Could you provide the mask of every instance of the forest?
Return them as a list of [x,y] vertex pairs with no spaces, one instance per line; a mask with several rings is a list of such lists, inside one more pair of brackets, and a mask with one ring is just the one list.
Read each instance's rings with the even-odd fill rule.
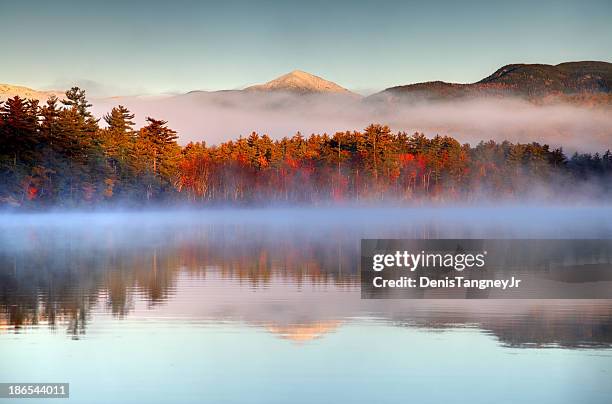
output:
[[18,208],[33,209],[53,207],[127,206],[180,204],[200,206],[222,204],[311,204],[369,202],[410,203],[497,200],[521,200],[527,198],[567,199],[579,193],[588,193],[589,198],[608,201],[612,196],[612,154],[609,149],[596,153],[575,153],[568,157],[561,148],[553,149],[545,144],[483,141],[476,145],[462,144],[452,137],[439,135],[429,138],[421,133],[392,132],[388,126],[373,123],[363,130],[304,136],[300,133],[277,140],[256,133],[216,145],[207,145],[205,141],[180,146],[177,142],[178,134],[163,120],[147,117],[144,127],[136,128],[134,114],[122,106],[115,107],[100,120],[93,116],[84,90],[74,87],[61,100],[52,96],[46,103],[14,97],[0,104],[0,207],[12,209]]

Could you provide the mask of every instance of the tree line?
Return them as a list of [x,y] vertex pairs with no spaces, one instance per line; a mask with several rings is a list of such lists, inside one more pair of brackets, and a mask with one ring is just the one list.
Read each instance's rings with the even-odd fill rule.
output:
[[165,121],[148,117],[143,127],[135,129],[134,114],[122,106],[115,107],[99,121],[92,114],[84,91],[74,86],[61,101],[53,96],[43,104],[16,96],[0,104],[0,205],[26,207],[71,207],[95,205],[173,203],[209,204],[222,203],[326,203],[336,201],[475,201],[485,198],[560,197],[585,184],[591,196],[609,198],[612,179],[612,152],[576,154],[568,158],[561,149],[538,143],[482,142],[473,147],[448,136],[427,137],[421,133],[392,132],[388,126],[373,124],[363,130],[304,136],[300,133],[277,140],[256,133],[216,145],[193,141],[182,148],[177,142],[178,135]]

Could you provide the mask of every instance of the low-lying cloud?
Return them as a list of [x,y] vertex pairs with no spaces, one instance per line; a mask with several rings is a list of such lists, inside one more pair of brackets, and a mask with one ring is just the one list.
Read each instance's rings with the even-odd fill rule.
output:
[[196,92],[178,96],[158,97],[119,97],[94,100],[94,111],[99,117],[120,103],[136,113],[138,126],[142,124],[146,116],[167,120],[172,128],[179,132],[181,143],[204,140],[209,144],[215,144],[242,136],[247,136],[253,131],[276,138],[291,136],[299,131],[306,136],[312,133],[333,133],[337,131],[360,130],[371,123],[388,124],[394,130],[411,132],[420,131],[431,137],[437,134],[453,136],[460,141],[473,144],[485,140],[547,143],[554,147],[561,146],[568,152],[600,152],[612,147],[612,108],[608,106],[591,107],[569,104],[536,105],[522,99],[477,99],[456,101],[399,103],[377,102],[342,95],[302,95],[281,93],[234,91],[217,92]]

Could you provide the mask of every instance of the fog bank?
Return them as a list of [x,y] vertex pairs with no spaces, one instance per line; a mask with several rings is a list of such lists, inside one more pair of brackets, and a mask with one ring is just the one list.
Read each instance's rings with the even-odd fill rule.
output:
[[361,129],[373,122],[387,124],[397,131],[422,132],[429,136],[440,134],[449,135],[463,142],[474,144],[482,140],[548,143],[554,147],[563,146],[567,152],[600,152],[612,147],[612,109],[608,106],[592,107],[564,104],[537,105],[521,99],[478,99],[438,102],[421,101],[409,103],[378,101],[338,95],[298,95],[283,93],[228,91],[215,92],[194,92],[183,95],[163,97],[119,97],[94,100],[94,114],[101,116],[120,103],[136,114],[137,124],[142,124],[146,116],[167,120],[172,128],[179,132],[181,143],[204,140],[209,144],[215,144],[241,136],[247,136],[253,131],[276,138],[291,136],[299,131],[304,135]]

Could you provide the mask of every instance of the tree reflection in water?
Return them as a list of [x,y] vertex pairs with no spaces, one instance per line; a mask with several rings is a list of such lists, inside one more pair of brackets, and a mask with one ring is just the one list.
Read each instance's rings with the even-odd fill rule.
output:
[[[264,214],[241,212],[121,215],[71,215],[70,220],[50,219],[35,215],[2,222],[0,241],[0,330],[18,333],[25,328],[46,325],[52,330],[64,327],[72,338],[78,338],[85,333],[97,310],[108,312],[119,319],[129,316],[139,302],[144,302],[151,311],[167,309],[174,316],[190,315],[222,320],[240,321],[259,326],[281,337],[300,341],[321,337],[350,321],[383,321],[388,324],[434,329],[476,327],[497,337],[503,345],[525,347],[537,346],[596,347],[612,345],[612,301],[361,301],[359,291],[359,240],[366,237],[395,238],[474,237],[500,233],[550,236],[550,232],[589,229],[593,236],[609,235],[611,226],[608,211],[601,212],[601,218],[591,214],[591,224],[578,214],[569,219],[566,211],[555,213],[534,225],[532,216],[518,218],[517,214],[473,221],[474,211],[457,220],[456,214],[438,211],[409,211],[400,216],[392,212],[375,212],[374,218],[357,214],[348,218],[345,213],[321,215],[310,211],[300,215],[271,211]],[[187,306],[177,306],[173,300],[190,288],[194,288]]]

